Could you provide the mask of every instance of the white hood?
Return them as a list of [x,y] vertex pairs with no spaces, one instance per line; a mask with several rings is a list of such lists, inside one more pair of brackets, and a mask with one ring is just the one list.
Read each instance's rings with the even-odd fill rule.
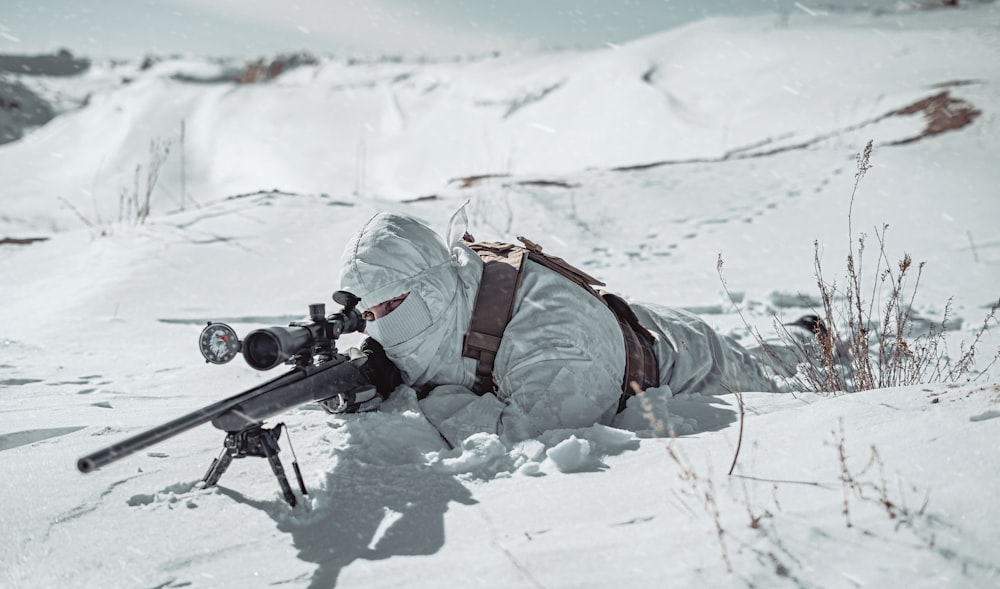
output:
[[[448,248],[434,231],[414,218],[388,213],[379,213],[373,217],[357,232],[349,243],[341,260],[340,288],[360,297],[360,308],[367,308],[402,294],[416,289],[427,297],[428,306],[436,309],[438,313],[431,313],[435,318],[445,309],[440,300],[444,295],[449,301],[458,284],[454,269],[454,261]],[[425,286],[429,280],[432,288]]]
[[[452,249],[427,225],[411,217],[390,213],[379,213],[370,219],[351,239],[341,259],[340,288],[360,298],[359,308],[367,308],[405,293],[411,293],[402,305],[390,314],[370,324],[369,334],[385,347],[387,355],[401,370],[407,383],[416,386],[432,382],[472,384],[475,363],[441,363],[434,359],[454,357],[456,348],[460,357],[461,341],[471,313],[472,301],[478,288],[481,265],[478,257],[465,247],[454,244]],[[391,318],[384,327],[392,327],[391,334],[376,322]]]

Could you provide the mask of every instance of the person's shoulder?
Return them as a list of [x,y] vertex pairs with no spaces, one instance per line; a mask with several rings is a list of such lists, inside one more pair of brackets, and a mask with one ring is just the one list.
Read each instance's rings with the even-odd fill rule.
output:
[[525,262],[524,272],[518,291],[518,295],[521,300],[530,300],[533,305],[540,305],[549,310],[565,310],[571,312],[578,312],[582,308],[604,307],[603,303],[592,293],[587,291],[583,287],[555,271],[530,259]]
[[529,260],[516,296],[513,318],[508,326],[508,333],[519,334],[535,332],[538,337],[547,337],[568,341],[589,340],[594,337],[611,337],[620,339],[620,329],[614,315],[600,299],[577,284],[546,267]]

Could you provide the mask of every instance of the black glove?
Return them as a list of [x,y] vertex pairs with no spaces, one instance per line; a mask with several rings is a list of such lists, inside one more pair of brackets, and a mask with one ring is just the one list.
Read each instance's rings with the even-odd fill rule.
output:
[[371,338],[366,338],[362,343],[360,351],[354,347],[349,351],[350,361],[355,363],[364,378],[370,382],[372,386],[363,386],[351,391],[341,393],[319,402],[327,412],[337,414],[376,411],[383,400],[387,398],[396,387],[403,382],[400,371],[388,358],[382,346]]
[[374,385],[379,396],[383,399],[387,398],[398,385],[403,384],[403,380],[400,371],[388,358],[381,344],[369,337],[361,343],[361,350],[367,357],[367,361],[359,367],[362,374]]

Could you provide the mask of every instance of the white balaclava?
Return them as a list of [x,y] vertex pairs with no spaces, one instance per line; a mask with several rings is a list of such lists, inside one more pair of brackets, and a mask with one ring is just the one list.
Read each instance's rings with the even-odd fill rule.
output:
[[400,368],[408,384],[419,384],[433,367],[435,354],[443,339],[452,329],[454,324],[456,295],[460,289],[458,266],[449,249],[438,235],[426,225],[411,217],[390,213],[379,213],[370,219],[351,239],[341,259],[340,287],[362,299],[357,307],[365,309],[408,292],[406,299],[392,312],[366,324],[366,333],[383,345],[389,358]]

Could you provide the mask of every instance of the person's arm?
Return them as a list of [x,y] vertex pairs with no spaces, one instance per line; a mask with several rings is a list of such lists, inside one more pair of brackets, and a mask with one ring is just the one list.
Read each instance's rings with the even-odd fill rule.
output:
[[466,388],[459,385],[444,385],[433,388],[419,403],[426,419],[436,428],[452,447],[457,447],[470,435],[481,432],[499,434],[501,417],[505,407],[494,394],[490,393],[481,396]]
[[530,438],[552,429],[588,427],[614,415],[621,394],[619,369],[614,354],[609,352],[610,357],[597,356],[568,341],[557,341],[550,332],[546,337],[535,336],[536,344],[545,343],[544,347],[536,348],[511,342],[509,351],[499,356],[497,379],[500,386],[497,394],[477,395],[467,388],[457,385],[436,386],[420,403],[425,416],[442,434],[452,446],[457,446],[470,435],[478,432],[495,433],[512,442]]
[[624,363],[620,365],[611,349],[606,356],[600,353],[606,345],[597,346],[597,353],[567,341],[550,343],[533,354],[518,355],[511,362],[500,382],[499,398],[506,402],[500,418],[500,433],[512,441],[534,437],[545,431],[556,429],[573,429],[587,427],[611,418],[615,413],[621,393]]

